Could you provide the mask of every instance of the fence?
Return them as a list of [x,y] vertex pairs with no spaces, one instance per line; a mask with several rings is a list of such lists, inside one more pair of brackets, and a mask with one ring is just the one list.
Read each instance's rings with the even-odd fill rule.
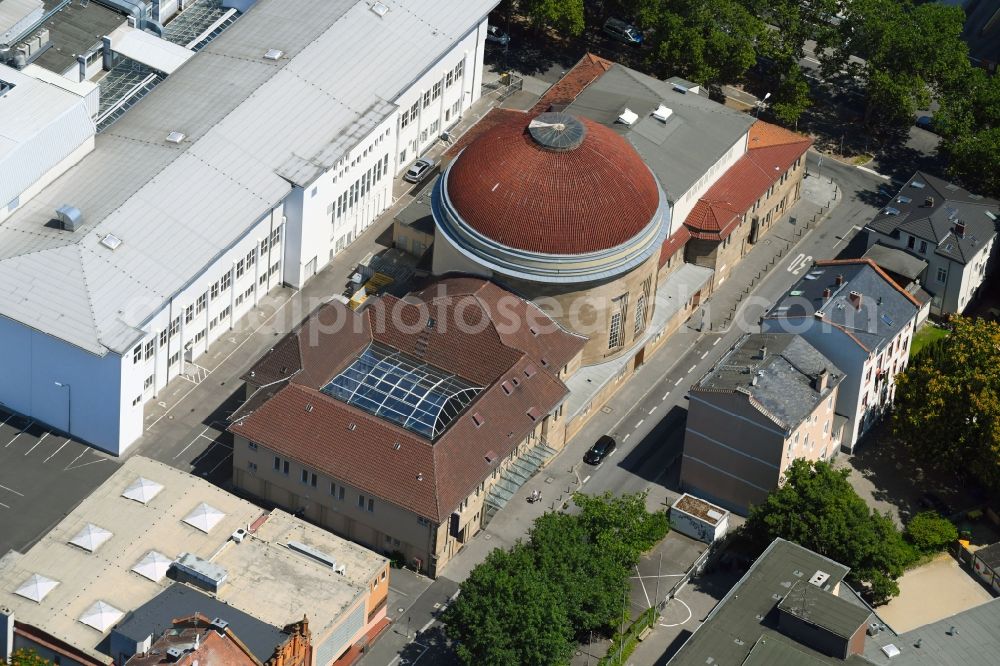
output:
[[503,74],[495,81],[483,84],[484,94],[495,94],[497,101],[501,102],[517,92],[523,89],[523,78],[508,72]]
[[[777,253],[749,282],[737,296],[736,302],[730,307],[725,319],[717,325],[709,321],[708,330],[725,330],[736,317],[743,300],[751,294],[753,290],[768,273],[770,269],[796,245],[801,237],[814,228],[824,218],[831,208],[833,201],[837,199],[839,188],[834,191],[834,197],[826,202],[804,225],[798,226],[791,239],[785,241],[785,245],[779,249]],[[797,218],[790,218],[794,224]]]

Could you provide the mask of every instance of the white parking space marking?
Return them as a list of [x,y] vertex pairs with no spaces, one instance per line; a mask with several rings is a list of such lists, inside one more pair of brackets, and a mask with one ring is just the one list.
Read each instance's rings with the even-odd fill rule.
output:
[[722,339],[720,336],[718,339],[717,337],[713,343],[713,346],[715,346],[720,343]]
[[647,414],[651,415],[656,411],[657,407],[655,406],[649,410]]
[[670,395],[670,391],[667,391],[663,396],[661,400],[661,401],[665,401],[669,396]]
[[208,473],[210,475],[214,473],[217,469],[232,458],[232,454],[227,454],[224,458],[211,469]]
[[[649,598],[648,593],[644,584],[641,574],[639,576],[639,581],[643,591],[646,601],[647,607],[651,607],[652,605]],[[640,573],[637,564],[635,568],[638,575]]]
[[38,447],[45,438],[51,433],[45,432],[38,440],[24,455],[27,456]]
[[683,378],[678,378],[674,385],[675,387],[680,385],[683,380]]
[[64,471],[68,470],[82,457],[87,453],[88,449],[84,449],[71,463],[64,468]]
[[590,480],[591,476],[592,475],[588,475],[581,481],[581,485],[585,484]]
[[[210,427],[206,427],[206,428],[194,438],[177,454],[174,457],[175,460],[185,453],[190,447],[210,429]],[[214,438],[208,438],[213,441],[214,441]]]
[[34,420],[28,422],[23,429],[16,434],[5,446],[5,448],[9,447],[13,442],[21,436],[30,426],[34,424]]
[[0,426],[4,425],[15,415],[12,413],[10,414],[9,414],[7,418],[0,422]]
[[633,427],[636,429],[637,429],[644,423],[644,419],[640,419],[640,421]]
[[708,357],[709,351],[705,351],[701,356],[700,358],[703,360]]
[[70,444],[71,439],[66,439],[66,441],[55,451],[46,458],[42,463],[46,463],[62,450],[69,442]]
[[628,441],[626,440],[630,437],[630,433],[624,436],[622,441]]
[[692,365],[690,369],[689,368],[688,373],[690,373],[694,371],[696,369],[697,365]]
[[5,509],[9,509],[12,508],[8,505],[4,503],[0,502],[0,507],[7,508]]
[[1,484],[0,485],[0,489],[2,489],[12,493],[21,497],[25,496],[21,493],[13,489],[8,487]]

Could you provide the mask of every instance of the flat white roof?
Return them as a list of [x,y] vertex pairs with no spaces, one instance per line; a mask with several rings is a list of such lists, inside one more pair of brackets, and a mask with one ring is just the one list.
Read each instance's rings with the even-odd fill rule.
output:
[[165,74],[172,74],[194,55],[193,51],[130,26],[124,23],[109,34],[112,46],[112,50]]
[[[229,539],[238,528],[246,529],[264,513],[262,509],[199,478],[144,457],[132,457],[24,555],[12,551],[0,559],[0,606],[12,609],[16,618],[83,650],[96,659],[111,662],[97,647],[109,631],[115,611],[128,612],[148,602],[174,581],[165,575],[169,564],[184,551],[225,569],[228,575],[216,598],[273,626],[284,626],[308,615],[314,634],[323,635],[369,590],[369,583],[387,567],[386,558],[277,510],[258,529],[238,544]],[[68,543],[89,524],[110,526],[114,533],[93,553]],[[206,533],[183,520],[203,503],[226,515]],[[160,483],[163,489],[145,504],[122,495],[139,477]],[[304,543],[344,565],[344,575],[287,547],[289,541]]]
[[[0,225],[0,314],[101,356],[109,350],[123,354],[145,335],[141,329],[171,299],[245,235],[297,185],[305,185],[334,165],[396,109],[393,102],[488,14],[498,0],[388,0],[390,11],[380,18],[364,0],[259,0],[250,10],[97,137],[96,149]],[[45,226],[64,203],[81,209],[84,225],[73,233]],[[123,241],[113,253],[99,243],[110,232]],[[281,49],[286,56],[276,61],[263,58],[268,49]],[[173,130],[188,137],[179,145],[164,139]]]

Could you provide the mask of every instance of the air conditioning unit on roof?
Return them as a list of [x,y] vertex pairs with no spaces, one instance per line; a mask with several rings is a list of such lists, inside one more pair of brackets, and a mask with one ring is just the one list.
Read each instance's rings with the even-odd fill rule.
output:
[[618,122],[630,126],[635,123],[638,118],[638,114],[631,110],[627,108],[625,108],[618,118]]
[[661,122],[665,122],[669,119],[673,112],[671,109],[662,104],[660,104],[657,109],[653,111],[653,117]]

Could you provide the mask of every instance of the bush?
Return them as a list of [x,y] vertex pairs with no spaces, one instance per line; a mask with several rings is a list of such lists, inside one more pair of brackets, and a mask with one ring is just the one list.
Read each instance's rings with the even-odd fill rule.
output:
[[391,552],[389,556],[390,560],[390,565],[392,568],[399,569],[404,568],[406,564],[406,558],[403,552],[396,550]]
[[906,526],[904,533],[907,540],[921,553],[930,553],[942,550],[958,538],[958,531],[954,524],[932,511],[926,511],[915,515]]

